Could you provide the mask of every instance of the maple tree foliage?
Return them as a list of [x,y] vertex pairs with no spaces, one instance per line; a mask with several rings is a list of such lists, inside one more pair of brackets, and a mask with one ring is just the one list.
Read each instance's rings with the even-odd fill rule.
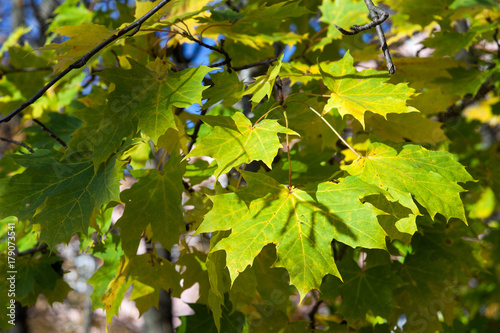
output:
[[[175,297],[198,283],[199,299],[191,306],[196,315],[183,317],[178,332],[308,332],[312,330],[334,332],[497,332],[500,328],[500,132],[500,3],[496,0],[385,0],[375,3],[355,0],[239,1],[178,0],[135,3],[134,7],[119,5],[116,13],[91,11],[75,0],[63,2],[51,22],[47,44],[36,50],[17,41],[27,31],[20,27],[3,43],[0,88],[1,140],[10,144],[0,158],[0,267],[7,272],[9,244],[15,243],[16,301],[26,307],[34,304],[41,293],[51,303],[63,300],[71,289],[56,268],[60,264],[59,245],[78,239],[81,251],[100,259],[101,265],[88,282],[93,286],[92,309],[103,308],[110,323],[128,289],[141,314],[158,305],[161,288]],[[211,243],[204,252],[186,242],[188,235]],[[166,260],[157,249],[180,252],[177,260]],[[11,328],[4,309],[0,311],[1,329]],[[419,50],[404,49],[412,39],[422,42]],[[125,210],[116,221],[111,214],[118,204]],[[0,279],[1,291],[10,288],[6,273]],[[124,178],[135,182],[130,188],[119,190]],[[0,293],[0,305],[10,302],[6,292]],[[297,309],[310,304],[307,317]],[[388,20],[380,24],[384,12],[391,13]],[[143,242],[150,244],[145,251],[140,249]],[[15,240],[8,236],[15,229]]]

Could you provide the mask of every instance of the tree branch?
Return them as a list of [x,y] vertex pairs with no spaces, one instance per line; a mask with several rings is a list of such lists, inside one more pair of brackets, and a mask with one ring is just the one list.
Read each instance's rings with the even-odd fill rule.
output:
[[34,153],[34,150],[26,144],[22,142],[11,139],[6,138],[2,137],[0,137],[0,141],[2,141],[6,142],[11,143],[22,146],[27,149],[30,153]]
[[396,70],[394,65],[386,42],[384,33],[381,25],[389,16],[389,14],[383,10],[373,4],[372,0],[364,0],[367,7],[369,11],[369,15],[372,20],[373,21],[362,26],[356,25],[351,26],[349,31],[342,28],[334,24],[337,29],[344,35],[354,35],[366,30],[376,27],[377,32],[382,50],[384,54],[386,61],[389,73],[394,74]]
[[161,0],[159,3],[143,16],[125,28],[121,30],[116,34],[110,37],[79,59],[73,63],[48,83],[31,98],[8,115],[0,119],[0,123],[7,122],[37,100],[50,88],[73,69],[81,68],[96,54],[110,44],[131,31],[133,32],[126,36],[133,36],[139,29],[142,24],[170,1],[171,0]]
[[194,37],[194,36],[187,32],[182,32],[181,35],[194,42],[204,47],[214,51],[224,56],[225,60],[217,64],[219,66],[210,66],[212,67],[216,67],[224,65],[227,65],[228,71],[230,74],[231,72],[231,58],[228,53],[224,50],[223,46],[225,41],[226,40],[222,39],[220,41],[221,46],[220,47],[216,47],[209,45],[205,43],[201,40]]
[[[200,118],[197,122],[193,131],[193,134],[191,135],[191,139],[189,143],[187,145],[188,150],[187,153],[189,153],[197,139],[200,128],[203,123],[201,119]],[[208,109],[203,109],[200,114],[202,116],[206,115],[206,114],[208,111]]]
[[272,65],[273,62],[277,61],[277,58],[273,58],[275,59],[269,59],[262,61],[245,65],[237,67],[233,67],[231,68],[235,71],[238,71],[255,67],[263,65],[268,65],[268,66]]
[[66,149],[68,148],[67,144],[61,139],[57,136],[41,122],[39,120],[35,119],[32,120],[39,125],[49,136],[53,138],[59,143]]

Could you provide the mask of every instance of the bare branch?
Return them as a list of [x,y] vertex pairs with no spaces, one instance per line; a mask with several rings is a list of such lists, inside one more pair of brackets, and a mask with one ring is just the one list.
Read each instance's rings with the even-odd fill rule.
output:
[[49,136],[53,138],[59,143],[66,149],[68,148],[67,144],[61,139],[57,136],[41,122],[39,120],[35,119],[32,120],[39,125]]
[[11,139],[6,138],[2,137],[0,137],[0,141],[8,142],[11,143],[22,146],[27,149],[30,153],[34,153],[34,150],[26,144],[22,142]]
[[383,10],[373,4],[372,0],[365,0],[365,3],[369,11],[369,15],[372,20],[373,21],[362,26],[354,25],[349,28],[352,30],[346,30],[334,24],[337,29],[344,35],[354,35],[366,30],[376,27],[377,32],[382,50],[384,54],[386,61],[389,73],[394,74],[396,70],[394,65],[386,42],[384,33],[381,25],[389,16],[389,14]]

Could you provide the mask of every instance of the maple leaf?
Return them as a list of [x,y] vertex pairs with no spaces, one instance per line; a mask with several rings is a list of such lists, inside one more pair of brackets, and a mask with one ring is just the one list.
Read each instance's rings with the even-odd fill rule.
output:
[[[404,142],[408,140],[412,142],[418,143],[435,145],[438,143],[448,140],[444,133],[443,129],[441,129],[442,123],[425,118],[421,113],[415,112],[400,114],[387,114],[386,119],[382,116],[368,112],[365,117],[366,125],[366,131],[375,135],[378,139],[396,142]],[[353,125],[354,128],[358,126]]]
[[195,103],[201,103],[202,93],[205,88],[201,83],[204,77],[211,69],[207,67],[190,68],[179,72],[161,72],[162,66],[154,63],[152,67],[158,65],[160,72],[154,71],[130,59],[131,69],[113,68],[101,72],[100,76],[115,84],[115,89],[110,94],[106,106],[83,109],[75,112],[76,116],[85,122],[84,126],[75,132],[69,145],[68,154],[78,151],[92,151],[92,155],[96,168],[112,154],[118,150],[122,144],[123,138],[133,136],[140,127],[156,144],[160,136],[164,135],[169,128],[176,129],[174,114],[174,107],[188,107]]
[[324,0],[319,8],[320,8],[322,16],[321,16],[320,20],[328,25],[328,29],[327,36],[313,46],[313,50],[321,49],[321,50],[335,39],[339,39],[343,36],[340,31],[336,28],[334,24],[345,28],[355,24],[360,25],[368,23],[367,9],[364,3],[360,1],[344,0],[342,1]]
[[202,93],[206,88],[201,84],[206,74],[212,70],[205,66],[190,68],[177,72],[169,72],[165,66],[157,66],[157,71],[153,71],[131,59],[128,59],[131,65],[131,69],[127,70],[120,68],[112,68],[102,72],[98,75],[115,84],[115,90],[110,94],[108,106],[114,114],[123,119],[127,115],[138,118],[138,127],[155,141],[170,128],[176,128],[173,107],[186,108],[196,103],[201,103]]
[[70,39],[62,43],[53,43],[40,48],[40,50],[55,50],[59,54],[53,59],[58,61],[54,68],[54,73],[61,71],[99,45],[101,42],[114,35],[117,31],[107,29],[105,26],[88,22],[84,22],[79,25],[59,27],[52,30],[54,32],[58,33],[63,36],[70,37]]
[[397,287],[399,279],[391,270],[389,263],[380,264],[372,267],[366,267],[360,268],[354,260],[349,259],[347,260],[342,260],[339,265],[344,281],[343,283],[331,277],[327,277],[321,288],[322,293],[326,296],[325,299],[334,299],[339,296],[342,296],[342,301],[339,312],[349,320],[356,319],[366,319],[366,314],[370,311],[375,315],[381,316],[385,318],[391,315],[395,302],[391,291]]
[[[182,182],[182,171],[176,158],[171,158],[166,164],[162,172],[155,169],[137,171],[132,174],[139,180],[130,189],[122,192],[121,199],[126,205],[123,216],[118,220],[115,226],[120,228],[123,250],[129,257],[136,254],[143,231],[150,225],[153,233],[153,240],[158,241],[167,249],[178,243],[180,235],[185,231],[182,204],[182,193],[184,189]],[[138,221],[137,216],[142,216]]]
[[367,154],[350,165],[343,168],[352,175],[358,175],[360,179],[388,191],[391,196],[388,200],[397,200],[402,205],[411,209],[415,215],[420,215],[412,197],[420,204],[425,207],[432,219],[438,213],[442,214],[448,220],[453,217],[466,221],[463,204],[458,193],[465,191],[456,183],[474,180],[461,164],[455,161],[450,153],[438,151],[430,151],[420,146],[414,145],[390,145],[376,142],[369,145]]
[[353,65],[353,58],[347,51],[342,59],[330,65],[326,71],[319,66],[325,85],[330,89],[332,93],[324,110],[324,114],[333,108],[337,108],[339,113],[343,116],[349,114],[359,121],[364,129],[365,125],[364,116],[366,110],[381,115],[385,118],[388,113],[405,113],[419,111],[414,108],[406,105],[406,101],[414,94],[414,90],[405,84],[398,84],[396,85],[385,83],[390,78],[389,74],[371,69],[357,72]]
[[276,79],[280,71],[283,57],[284,53],[282,53],[278,60],[271,66],[269,68],[266,74],[261,76],[256,77],[254,82],[248,86],[244,93],[244,95],[252,94],[251,100],[254,107],[258,103],[266,96],[271,96],[273,87]]
[[[63,153],[47,150],[38,150],[35,154],[28,156],[14,156],[15,162],[27,168],[23,173],[7,179],[0,179],[0,199],[3,203],[0,207],[0,218],[11,215],[16,216],[21,220],[31,218],[37,210],[42,209],[33,217],[32,222],[41,225],[40,241],[45,241],[51,249],[57,244],[69,241],[73,235],[79,232],[86,235],[90,219],[95,209],[112,200],[117,200],[119,192],[119,181],[122,177],[122,168],[123,164],[112,158],[95,171],[91,160],[74,156],[69,159],[62,159]],[[35,178],[37,183],[32,183]]]
[[377,248],[386,249],[385,233],[379,224],[376,217],[379,211],[370,204],[364,204],[359,200],[366,195],[380,193],[377,188],[362,182],[356,177],[349,177],[336,184],[328,182],[318,184],[316,188],[301,189],[295,188],[290,190],[285,186],[264,175],[244,172],[243,175],[249,186],[239,192],[217,195],[212,198],[214,203],[213,209],[207,214],[197,233],[221,230],[232,230],[230,236],[221,240],[211,251],[225,250],[226,254],[226,262],[232,281],[249,266],[265,245],[272,243],[277,244],[277,261],[275,266],[287,268],[292,284],[296,286],[302,298],[312,289],[318,289],[324,275],[331,274],[340,277],[331,252],[330,242],[334,239],[354,247]]
[[90,297],[92,301],[92,309],[102,308],[103,306],[101,299],[107,290],[109,284],[115,276],[120,263],[120,259],[123,255],[123,251],[119,245],[119,235],[112,235],[103,241],[95,245],[92,249],[92,255],[103,260],[103,263],[87,282],[93,286],[93,291]]
[[218,166],[213,175],[217,178],[222,174],[228,172],[232,167],[255,160],[262,160],[269,168],[273,168],[271,164],[278,151],[281,146],[277,133],[285,133],[297,135],[295,132],[282,126],[275,120],[263,120],[253,126],[249,119],[241,113],[237,112],[232,117],[218,116],[204,116],[200,117],[204,123],[212,127],[211,133],[207,136],[202,138],[199,143],[185,158],[196,156],[210,156],[217,160]]
[[208,89],[203,92],[203,98],[208,100],[202,107],[207,108],[223,100],[222,104],[229,107],[233,105],[240,100],[243,94],[244,88],[243,82],[239,81],[237,73],[229,73],[224,71],[210,75],[214,85]]

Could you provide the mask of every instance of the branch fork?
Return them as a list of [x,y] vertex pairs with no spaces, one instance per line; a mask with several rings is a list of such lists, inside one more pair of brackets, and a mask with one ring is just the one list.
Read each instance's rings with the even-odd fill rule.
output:
[[370,29],[376,27],[377,32],[382,50],[384,54],[386,61],[389,73],[394,74],[396,70],[394,65],[388,48],[383,30],[381,24],[389,17],[388,13],[373,4],[372,0],[364,0],[367,7],[369,11],[369,16],[372,20],[372,22],[361,26],[359,25],[354,25],[350,27],[350,30],[346,30],[334,24],[334,25],[342,34],[347,35],[354,35],[359,33]]

